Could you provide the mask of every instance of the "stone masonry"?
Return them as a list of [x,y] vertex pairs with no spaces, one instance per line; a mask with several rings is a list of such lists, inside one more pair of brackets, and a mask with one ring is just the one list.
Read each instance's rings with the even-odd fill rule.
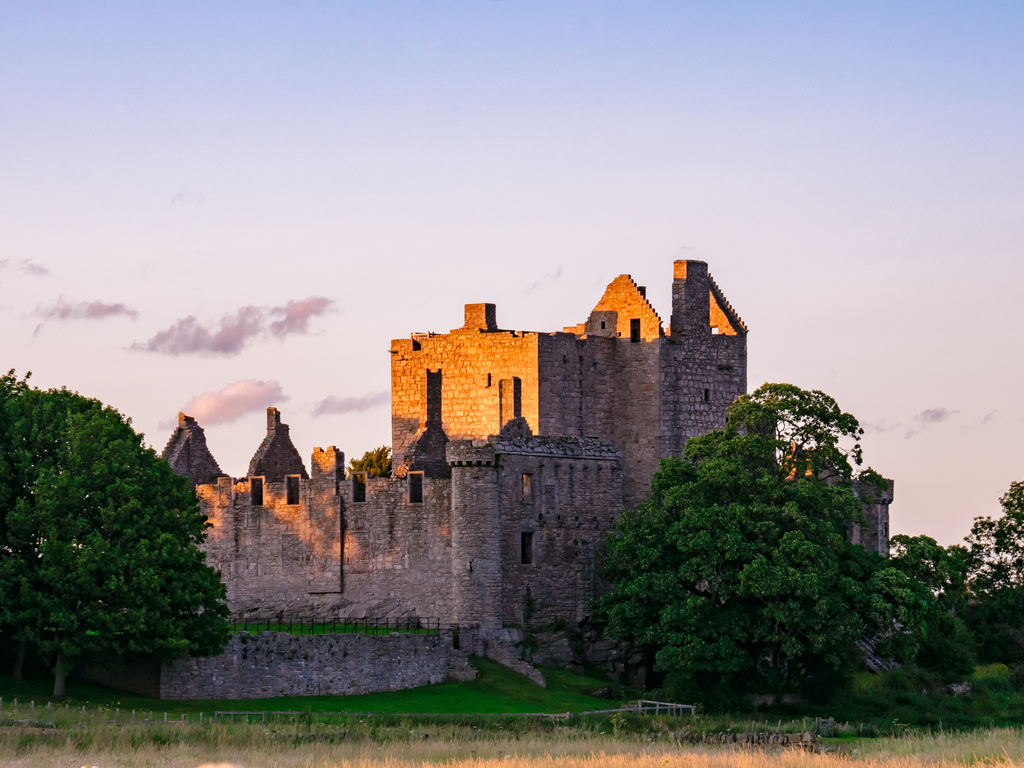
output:
[[108,667],[96,665],[75,671],[78,677],[154,698],[175,700],[192,699],[241,699],[292,696],[346,695],[388,691],[437,683],[450,679],[473,679],[477,673],[468,663],[466,653],[453,649],[451,634],[394,634],[377,636],[363,634],[299,635],[263,631],[256,636],[241,632],[233,636],[222,654],[215,657],[189,658],[163,664],[147,659],[118,660]]
[[[599,578],[599,550],[620,511],[643,502],[660,458],[681,456],[689,438],[725,425],[727,407],[747,389],[746,327],[700,260],[674,262],[670,324],[666,326],[629,274],[613,280],[585,322],[550,333],[500,329],[494,304],[466,304],[464,325],[446,334],[419,333],[391,342],[393,477],[383,478],[346,474],[344,453],[333,447],[314,449],[308,474],[277,409],[268,409],[267,433],[242,479],[225,476],[207,449],[201,426],[184,414],[164,453],[176,472],[190,477],[212,526],[205,546],[209,562],[222,573],[233,613],[254,616],[436,617],[444,624],[474,630],[486,647],[509,628],[531,631],[588,625],[591,600],[606,588]],[[888,494],[864,495],[867,527],[855,526],[850,535],[874,551],[888,552]]]

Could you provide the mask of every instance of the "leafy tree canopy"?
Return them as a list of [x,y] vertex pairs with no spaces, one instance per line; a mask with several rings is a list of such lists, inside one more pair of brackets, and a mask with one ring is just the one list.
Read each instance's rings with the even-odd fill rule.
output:
[[615,586],[597,605],[613,636],[656,650],[656,668],[668,672],[683,694],[725,707],[731,702],[714,696],[763,692],[800,693],[813,698],[837,686],[845,660],[855,656],[854,644],[864,636],[881,638],[882,651],[905,659],[915,652],[930,593],[898,569],[846,540],[849,523],[863,518],[853,487],[854,465],[861,463],[860,425],[823,392],[808,392],[787,384],[767,384],[731,405],[726,428],[689,440],[683,459],[664,459],[653,481],[651,497],[634,512],[625,511],[608,545],[605,576]]
[[392,463],[391,448],[387,446],[381,446],[364,453],[363,457],[359,459],[350,459],[349,468],[351,472],[366,472],[375,477],[391,477]]
[[32,644],[56,661],[55,695],[63,695],[64,674],[72,663],[127,652],[151,655],[166,659],[219,652],[229,635],[224,585],[199,548],[208,525],[188,480],[174,474],[116,410],[67,390],[38,391],[10,373],[0,383],[0,535],[0,622],[22,640]]
[[967,548],[955,545],[945,548],[929,537],[897,535],[890,539],[890,565],[900,570],[914,583],[923,585],[935,599],[926,601],[925,624],[915,662],[920,667],[938,675],[946,683],[963,681],[974,670],[974,640],[962,617],[968,602],[967,581],[970,557]]
[[967,558],[968,587],[971,597],[964,611],[964,621],[976,637],[979,661],[986,663],[1024,663],[1024,482],[1013,482],[1007,492],[1000,499],[1004,514],[1000,518],[977,517],[966,540],[969,552]]

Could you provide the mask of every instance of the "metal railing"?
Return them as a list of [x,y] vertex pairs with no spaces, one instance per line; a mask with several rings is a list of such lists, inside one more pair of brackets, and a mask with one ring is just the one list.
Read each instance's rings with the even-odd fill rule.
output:
[[647,700],[639,700],[634,711],[643,714],[661,714],[678,716],[687,715],[694,715],[696,712],[696,706],[667,702],[662,702]]
[[390,618],[368,617],[283,617],[260,617],[234,616],[231,621],[234,632],[247,632],[255,635],[262,631],[277,632],[299,635],[352,634],[385,635],[396,633],[436,635],[440,633],[440,619],[433,617],[394,617]]
[[879,673],[891,671],[896,668],[900,667],[899,663],[891,659],[884,659],[878,656],[875,652],[876,640],[864,638],[857,642],[856,645],[863,654],[866,667],[871,671],[875,673]]

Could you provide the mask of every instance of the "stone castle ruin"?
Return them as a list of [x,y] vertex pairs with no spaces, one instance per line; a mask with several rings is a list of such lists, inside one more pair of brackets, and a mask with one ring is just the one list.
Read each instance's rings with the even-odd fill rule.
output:
[[[597,567],[597,550],[621,510],[644,501],[661,457],[681,456],[688,438],[725,426],[727,406],[747,390],[746,327],[700,260],[674,263],[671,317],[667,327],[628,274],[613,280],[586,321],[557,332],[543,333],[500,329],[494,304],[466,304],[464,325],[445,334],[419,333],[391,342],[393,474],[389,479],[345,472],[345,455],[335,447],[314,448],[308,471],[276,409],[268,409],[267,432],[242,479],[226,476],[208,450],[202,427],[183,413],[163,454],[175,471],[191,479],[212,526],[205,546],[208,562],[222,573],[233,614],[252,616],[436,617],[445,625],[478,632],[480,638],[587,622],[591,600],[603,590]],[[866,526],[851,530],[856,542],[887,553],[890,492],[865,498]]]

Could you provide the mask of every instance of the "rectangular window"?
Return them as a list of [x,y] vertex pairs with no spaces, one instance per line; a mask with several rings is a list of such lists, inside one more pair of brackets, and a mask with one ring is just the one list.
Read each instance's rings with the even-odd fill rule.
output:
[[488,372],[487,377],[487,387],[491,387],[492,385],[492,374]]
[[709,402],[710,400],[710,389],[705,388],[704,391],[704,402]]
[[638,343],[641,339],[641,323],[640,319],[630,319],[630,339],[632,343]]
[[525,531],[521,533],[521,563],[526,565],[533,564],[534,559],[533,544],[533,532]]
[[286,503],[289,505],[295,505],[299,504],[299,476],[286,476]]
[[413,472],[408,474],[409,482],[409,502],[416,504],[423,502],[423,473],[419,472]]
[[252,506],[263,506],[263,478],[253,477],[250,481],[250,502]]
[[352,472],[353,492],[353,503],[365,502],[366,498],[366,482],[367,474],[364,472]]
[[522,476],[522,494],[524,503],[533,503],[533,474],[524,473]]

